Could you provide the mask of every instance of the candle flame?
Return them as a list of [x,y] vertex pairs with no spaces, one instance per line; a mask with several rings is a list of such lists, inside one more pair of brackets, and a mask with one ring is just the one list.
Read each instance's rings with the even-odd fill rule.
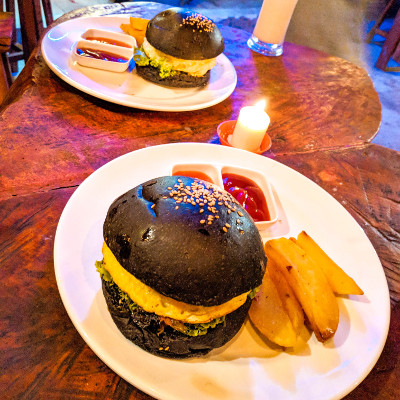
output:
[[256,109],[257,108],[263,110],[265,110],[266,106],[266,100],[264,99],[259,101],[255,104]]

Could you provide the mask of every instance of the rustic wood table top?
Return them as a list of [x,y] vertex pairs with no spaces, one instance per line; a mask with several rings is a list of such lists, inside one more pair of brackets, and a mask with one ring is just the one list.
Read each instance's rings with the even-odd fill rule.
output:
[[[1,339],[0,344],[0,386],[3,398],[23,399],[42,398],[78,398],[82,399],[115,398],[150,399],[148,395],[129,384],[110,369],[94,354],[71,323],[59,295],[54,273],[53,254],[54,238],[59,217],[69,198],[82,181],[102,165],[123,154],[149,146],[180,142],[196,142],[219,143],[216,128],[221,121],[236,119],[241,108],[263,98],[267,99],[271,123],[268,131],[272,139],[272,148],[263,154],[296,170],[315,182],[345,207],[360,225],[374,246],[386,274],[392,302],[392,314],[388,338],[381,357],[366,379],[345,398],[352,399],[399,399],[400,372],[400,153],[371,143],[381,123],[381,104],[368,74],[361,68],[344,60],[309,48],[286,43],[283,57],[271,58],[254,53],[247,48],[248,33],[228,27],[220,27],[226,42],[225,55],[232,61],[238,76],[237,87],[229,98],[210,108],[184,112],[157,112],[125,107],[106,102],[81,92],[58,78],[47,66],[38,47],[11,88],[0,112],[0,278],[2,285],[0,292]],[[124,13],[139,16],[151,16],[166,6],[154,3],[125,3],[90,7],[72,12],[57,20],[54,25],[75,17]]]

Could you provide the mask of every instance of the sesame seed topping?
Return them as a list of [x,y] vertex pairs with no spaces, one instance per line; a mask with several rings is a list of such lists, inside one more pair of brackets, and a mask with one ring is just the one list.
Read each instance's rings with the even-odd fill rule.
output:
[[243,217],[243,213],[240,211],[238,211],[238,215],[242,217]]
[[[169,197],[175,201],[175,210],[179,209],[178,204],[186,204],[185,207],[193,207],[195,210],[198,206],[198,213],[203,216],[199,219],[199,223],[203,225],[206,224],[210,225],[216,222],[220,217],[218,214],[223,211],[229,215],[236,208],[237,202],[232,196],[219,188],[214,184],[195,179],[189,184],[184,185],[181,179],[178,179],[179,185],[174,183],[174,188],[167,186]],[[232,226],[227,223],[222,228],[225,232]],[[168,196],[161,196],[164,198],[168,198]]]
[[[215,25],[213,21],[206,17],[196,12],[189,15],[182,20],[182,25],[188,25],[199,30],[201,33],[204,29],[205,32],[212,32],[214,29]],[[195,29],[193,29],[193,32],[195,32]]]

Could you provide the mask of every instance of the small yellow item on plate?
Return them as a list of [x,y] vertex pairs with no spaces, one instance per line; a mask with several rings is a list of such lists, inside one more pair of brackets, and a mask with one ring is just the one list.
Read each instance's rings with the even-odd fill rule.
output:
[[304,230],[298,236],[297,241],[294,237],[290,239],[306,251],[316,264],[318,264],[325,274],[330,285],[335,294],[344,295],[363,295],[363,291],[352,278],[343,271],[321,248]]
[[128,24],[121,24],[120,27],[122,31],[134,37],[136,40],[139,47],[142,45],[146,33],[147,25],[149,21],[148,19],[139,18],[135,17],[130,17],[130,23]]
[[[261,333],[271,341],[283,347],[292,347],[296,345],[300,332],[304,323],[304,319],[303,312],[292,291],[284,277],[280,278],[278,269],[269,258],[262,284],[251,305],[249,312],[249,317],[252,322]],[[293,304],[297,308],[293,314]],[[281,286],[282,282],[285,286]]]
[[323,342],[334,336],[338,326],[339,320],[339,309],[337,301],[325,275],[321,269],[307,253],[299,246],[291,240],[283,237],[278,239],[273,239],[266,242],[265,247],[265,251],[268,257],[274,261],[281,271],[302,307],[318,340]]

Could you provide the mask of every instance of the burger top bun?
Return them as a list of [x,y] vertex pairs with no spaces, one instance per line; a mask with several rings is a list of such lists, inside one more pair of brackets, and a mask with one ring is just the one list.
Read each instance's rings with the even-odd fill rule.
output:
[[224,40],[217,26],[212,20],[193,11],[182,8],[175,7],[166,10],[156,15],[148,24],[146,32],[146,38],[151,45],[158,50],[169,55],[182,59],[189,60],[201,60],[215,58],[224,51]]
[[260,235],[251,217],[235,200],[231,195],[216,186],[197,179],[179,176],[165,176],[148,181],[127,192],[114,201],[108,211],[103,228],[105,242],[123,268],[147,285],[165,296],[190,304],[206,306],[219,305],[260,285],[265,271],[266,259]]

